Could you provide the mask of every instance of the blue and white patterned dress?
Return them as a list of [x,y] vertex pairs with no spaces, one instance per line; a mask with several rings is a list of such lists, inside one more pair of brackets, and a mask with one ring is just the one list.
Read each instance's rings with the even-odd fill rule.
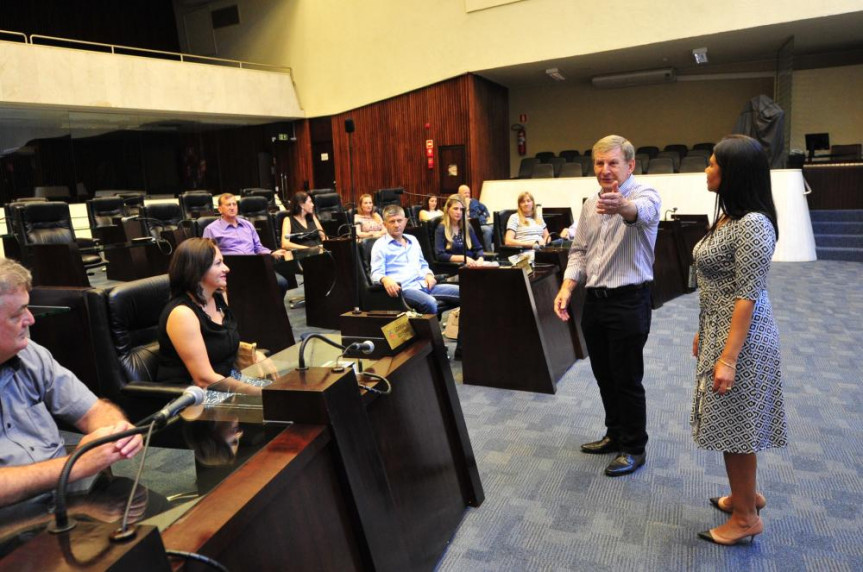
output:
[[[750,213],[738,220],[730,220],[698,243],[693,250],[700,298],[698,362],[696,372],[697,383],[690,420],[695,441],[700,448],[735,453],[750,453],[787,444],[787,429],[781,381],[779,335],[766,289],[768,272],[775,245],[775,234],[769,219],[761,213]],[[712,391],[713,369],[725,346],[729,332],[734,305],[737,299],[755,300],[755,305],[749,332],[738,358],[734,384],[723,396]]]

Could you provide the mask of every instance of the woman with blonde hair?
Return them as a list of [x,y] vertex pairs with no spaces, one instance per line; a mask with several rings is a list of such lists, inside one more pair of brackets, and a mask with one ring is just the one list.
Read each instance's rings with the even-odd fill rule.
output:
[[[435,251],[438,259],[445,262],[464,263],[469,267],[484,262],[482,246],[468,220],[465,206],[460,196],[455,194],[449,197],[445,203],[443,219],[435,231]],[[463,228],[467,228],[467,233],[463,233]]]
[[361,239],[370,238],[378,238],[384,235],[384,228],[383,221],[380,215],[374,211],[373,198],[371,194],[364,194],[359,197],[358,204],[358,208],[354,216],[354,224],[357,228],[357,237]]
[[533,196],[530,192],[526,191],[518,195],[518,211],[510,216],[506,226],[504,241],[506,246],[521,248],[532,248],[547,244],[550,237],[545,223],[539,213]]

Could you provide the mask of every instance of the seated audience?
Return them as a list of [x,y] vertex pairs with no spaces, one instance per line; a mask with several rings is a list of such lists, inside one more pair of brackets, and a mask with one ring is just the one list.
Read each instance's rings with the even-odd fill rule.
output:
[[[252,223],[238,215],[238,206],[236,197],[230,193],[222,193],[218,199],[218,210],[220,214],[220,219],[210,224],[204,229],[203,237],[215,241],[222,253],[228,255],[240,255],[269,254],[278,260],[285,259],[285,250],[272,251],[262,245],[257,231]],[[276,278],[283,296],[288,289],[288,280],[277,271]]]
[[[468,266],[473,266],[484,261],[482,246],[477,238],[475,233],[465,215],[465,208],[460,196],[456,194],[449,197],[445,204],[443,221],[437,227],[435,234],[435,252],[438,259],[445,262],[464,263]],[[467,237],[463,232],[463,226],[467,228]]]
[[457,285],[449,284],[438,284],[424,257],[417,238],[403,233],[407,222],[403,208],[397,205],[389,205],[384,210],[383,217],[386,230],[386,234],[374,243],[371,255],[371,281],[382,285],[390,296],[397,297],[401,291],[406,301],[413,309],[425,314],[437,314],[438,300],[457,306],[459,302],[459,289]]
[[480,222],[483,239],[483,244],[486,251],[493,251],[493,226],[490,213],[487,207],[477,199],[471,199],[471,189],[466,185],[461,185],[458,189],[458,194],[462,197],[463,201],[468,207],[469,218],[476,219]]
[[320,222],[314,212],[314,203],[311,195],[303,191],[296,192],[291,201],[291,216],[284,219],[281,235],[281,245],[283,249],[291,251],[321,246],[323,242],[327,237],[323,230]]
[[444,214],[438,207],[438,196],[427,196],[424,201],[423,208],[419,212],[418,216],[420,222],[430,221],[440,217]]
[[[28,330],[35,320],[28,308],[29,294],[32,284],[30,272],[18,263],[0,257],[0,379],[0,508],[30,499],[53,489],[68,458],[64,441],[57,424],[58,420],[72,425],[85,434],[78,446],[133,427],[117,407],[105,400],[100,400],[71,372],[55,361],[49,351],[29,339]],[[81,457],[71,472],[71,481],[78,481],[96,475],[116,462],[134,457],[142,447],[141,436],[132,436],[99,447]],[[11,513],[7,511],[0,520],[5,520]]]
[[373,197],[369,194],[362,194],[359,199],[359,207],[354,217],[354,224],[357,228],[356,234],[358,239],[375,238],[383,237],[384,231],[384,227],[382,217],[374,210]]
[[[239,378],[235,366],[240,340],[237,322],[228,305],[225,291],[229,269],[225,264],[220,251],[212,240],[201,238],[191,238],[180,244],[173,256],[169,268],[171,297],[160,318],[158,337],[160,348],[157,381],[181,384],[186,383],[205,387],[232,375]],[[254,357],[264,359],[259,353]]]
[[561,230],[560,235],[560,240],[573,240],[577,226],[578,226],[578,220],[575,220],[570,226],[565,228]]
[[510,216],[506,226],[504,241],[506,246],[522,248],[533,248],[548,244],[550,236],[545,223],[536,208],[535,200],[530,192],[524,191],[518,197],[518,211]]

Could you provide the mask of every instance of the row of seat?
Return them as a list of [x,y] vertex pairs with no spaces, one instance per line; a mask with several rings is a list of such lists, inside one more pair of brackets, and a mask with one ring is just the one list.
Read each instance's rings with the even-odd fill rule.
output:
[[[709,153],[705,151],[695,151],[682,158],[674,151],[661,152],[652,159],[649,155],[641,153],[636,155],[635,174],[658,174],[700,172],[706,168],[708,161]],[[590,156],[577,156],[573,162],[567,162],[559,157],[552,158],[549,163],[541,163],[535,158],[522,159],[517,178],[562,178],[592,176],[593,172],[592,160]]]

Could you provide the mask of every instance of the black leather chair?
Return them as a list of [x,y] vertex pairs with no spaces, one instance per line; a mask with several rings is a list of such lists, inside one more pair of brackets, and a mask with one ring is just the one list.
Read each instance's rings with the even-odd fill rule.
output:
[[680,158],[682,159],[687,156],[688,152],[688,147],[684,144],[669,144],[664,147],[663,151],[674,151],[678,153]]
[[144,191],[117,191],[114,195],[123,199],[125,212],[125,215],[129,217],[141,215],[144,204],[144,200],[146,195]]
[[205,229],[208,225],[214,222],[220,218],[219,216],[208,216],[200,216],[194,220],[193,229],[193,233],[195,237],[202,237]]
[[692,149],[703,149],[708,151],[712,154],[713,149],[715,145],[715,143],[709,142],[701,142],[703,143],[698,143],[694,145],[693,145]]
[[370,278],[371,274],[371,251],[376,239],[366,239],[358,242],[354,245],[357,251],[357,259],[361,262],[357,278],[359,282],[360,300],[360,307],[363,311],[386,310],[404,311],[411,310],[402,296],[390,297],[382,285],[372,283]]
[[[155,203],[142,208],[141,219],[145,234],[157,239],[167,239],[175,248],[190,232],[183,225],[183,216],[179,205],[174,203]],[[182,233],[175,233],[175,231],[182,231]]]
[[238,214],[253,224],[258,231],[261,242],[264,246],[273,250],[278,249],[276,237],[281,232],[275,229],[273,220],[266,197],[259,195],[250,194],[241,198],[238,204]]
[[555,156],[554,152],[546,151],[542,151],[535,154],[535,158],[541,163],[549,163],[551,159]]
[[279,209],[275,199],[275,191],[271,189],[259,188],[246,188],[241,190],[241,197],[258,196],[266,198],[268,207],[271,212],[275,211]]
[[406,228],[405,233],[411,234],[417,238],[425,258],[433,272],[436,275],[452,276],[458,273],[459,264],[446,261],[439,260],[436,255],[434,246],[435,242],[435,232],[443,217],[439,217],[430,221],[423,222],[418,227]]
[[657,146],[643,146],[637,148],[636,153],[639,154],[647,154],[651,160],[659,154],[660,150]]
[[[96,241],[84,238],[77,239],[73,228],[68,204],[61,202],[27,202],[13,208],[11,213],[16,219],[12,226],[15,231],[19,233],[18,240],[25,252],[25,260],[30,260],[26,250],[33,245],[54,244],[75,244],[80,248],[92,247],[96,245]],[[88,269],[104,266],[107,262],[98,254],[87,253],[81,256],[84,267]]]
[[392,204],[401,205],[401,197],[404,192],[404,188],[399,187],[395,188],[390,188],[380,189],[375,192],[374,199],[374,203],[376,207],[382,210],[387,206]]
[[71,199],[72,195],[68,186],[38,186],[34,188],[34,197],[46,198],[47,200],[66,201]]
[[572,162],[574,157],[581,155],[578,150],[568,149],[570,150],[564,150],[559,152],[559,157],[564,158],[566,162]]
[[125,410],[132,421],[137,421],[158,410],[164,403],[182,392],[188,386],[159,383],[157,379],[159,345],[157,335],[160,316],[170,297],[169,279],[166,274],[123,283],[103,291],[98,291],[100,299],[90,303],[91,321],[94,343],[98,353],[97,366],[99,377],[99,394],[117,403]]
[[92,236],[105,244],[126,242],[127,238],[124,229],[125,212],[123,199],[118,197],[97,197],[86,201],[87,212]]
[[343,208],[340,195],[336,192],[330,189],[325,189],[311,192],[317,215],[327,236],[336,236],[340,234],[340,228],[347,223],[347,216]]
[[496,251],[500,259],[504,259],[515,254],[521,253],[523,249],[514,247],[506,246],[504,240],[507,224],[511,215],[515,213],[516,209],[506,209],[508,210],[496,211],[493,212],[493,228],[494,244],[498,245]]
[[208,191],[186,191],[179,196],[179,202],[181,209],[183,218],[189,220],[193,220],[205,215],[214,215],[216,211],[213,206],[213,199],[212,194]]

